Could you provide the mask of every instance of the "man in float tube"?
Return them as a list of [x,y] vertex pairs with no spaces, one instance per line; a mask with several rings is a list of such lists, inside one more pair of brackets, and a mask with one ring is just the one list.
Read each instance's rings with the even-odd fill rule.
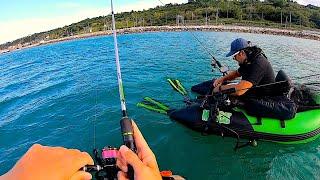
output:
[[[230,52],[225,56],[228,57],[233,56],[233,59],[238,62],[239,66],[240,66],[238,70],[229,72],[228,74],[215,80],[213,84],[214,92],[217,92],[229,89],[234,89],[231,95],[239,97],[240,104],[246,111],[250,115],[254,116],[274,118],[284,120],[291,119],[295,116],[297,108],[293,101],[286,97],[286,90],[282,91],[281,89],[284,84],[275,84],[276,80],[273,69],[266,56],[260,48],[256,46],[251,46],[249,41],[242,38],[239,38],[234,40],[231,44]],[[241,76],[241,80],[239,83],[225,84],[225,82],[233,80]],[[261,87],[261,85],[266,85],[265,87]],[[257,86],[260,88],[252,88]]]
[[[233,56],[233,59],[238,62],[239,66],[240,66],[238,70],[229,72],[228,74],[222,77],[215,80],[213,84],[214,92],[217,92],[228,89],[235,88],[235,93],[231,94],[236,96],[240,96],[244,95],[249,96],[265,95],[262,88],[255,89],[250,89],[251,87],[266,84],[275,83],[275,77],[273,69],[265,54],[263,52],[259,47],[250,45],[250,41],[248,41],[242,38],[239,38],[234,40],[231,44],[230,52],[225,56],[228,57]],[[240,82],[235,84],[229,84],[223,85],[223,83],[227,81],[231,81],[239,77],[242,78]]]

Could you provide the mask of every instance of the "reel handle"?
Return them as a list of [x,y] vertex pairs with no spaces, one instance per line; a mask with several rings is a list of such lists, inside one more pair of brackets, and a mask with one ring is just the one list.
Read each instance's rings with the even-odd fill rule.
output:
[[102,170],[102,167],[98,165],[86,165],[79,170],[91,173],[96,172]]

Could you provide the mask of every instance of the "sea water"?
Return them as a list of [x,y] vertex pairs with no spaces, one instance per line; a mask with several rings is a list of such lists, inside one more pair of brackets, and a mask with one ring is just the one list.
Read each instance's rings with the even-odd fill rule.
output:
[[[229,51],[230,42],[234,39],[240,37],[246,38],[262,48],[276,71],[283,69],[295,82],[306,83],[319,82],[319,76],[301,79],[299,77],[320,73],[320,45],[319,41],[269,35],[217,32],[192,32],[202,43],[195,40],[190,32],[156,32],[152,33],[118,35],[119,49],[124,88],[129,116],[135,120],[156,156],[162,170],[170,170],[191,179],[320,179],[320,150],[319,139],[307,144],[295,145],[285,145],[259,141],[257,147],[246,147],[235,152],[233,148],[236,140],[232,138],[224,138],[212,135],[204,136],[187,128],[163,115],[139,108],[135,105],[146,96],[153,97],[175,108],[183,107],[183,97],[173,90],[167,82],[165,78],[178,78],[188,90],[193,85],[221,75],[218,71],[211,72],[211,61],[210,56],[203,47],[207,48],[222,64],[228,65],[230,69],[235,69],[239,66],[230,58],[226,58],[225,54]],[[32,144],[37,143],[45,145],[75,148],[92,153],[93,148],[102,148],[108,145],[119,147],[121,143],[119,124],[121,116],[113,41],[111,35],[50,44],[0,55],[0,174],[7,172]]]

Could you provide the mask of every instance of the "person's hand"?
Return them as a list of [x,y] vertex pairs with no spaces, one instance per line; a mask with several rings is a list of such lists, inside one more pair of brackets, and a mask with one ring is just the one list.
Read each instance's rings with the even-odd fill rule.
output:
[[215,93],[220,92],[220,89],[221,85],[216,87],[213,89],[214,94]]
[[51,180],[75,180],[90,179],[92,178],[91,174],[83,171],[79,171],[80,168],[86,165],[93,165],[93,161],[89,154],[85,152],[81,152],[75,149],[68,149],[60,147],[49,147],[36,144],[30,148],[27,152],[15,165],[9,172],[4,175],[0,177],[0,180],[17,180],[21,179],[26,180],[44,180],[42,179]]
[[128,178],[127,179],[128,164],[132,166],[134,170],[134,179],[137,180],[162,180],[156,159],[155,155],[149,147],[147,143],[138,128],[136,124],[132,121],[133,130],[135,143],[137,148],[137,154],[136,154],[124,145],[120,147],[117,160],[117,166],[122,170],[118,172],[118,179],[121,180],[127,180]]
[[221,86],[224,81],[224,77],[219,77],[221,78],[216,79],[213,84],[213,88],[214,87],[217,88],[215,87]]

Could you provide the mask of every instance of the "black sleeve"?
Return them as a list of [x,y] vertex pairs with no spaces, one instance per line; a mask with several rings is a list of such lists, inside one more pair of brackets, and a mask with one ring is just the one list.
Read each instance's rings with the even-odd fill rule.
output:
[[250,82],[254,85],[258,85],[261,80],[263,77],[265,72],[265,68],[264,67],[263,69],[261,65],[257,63],[252,63],[254,64],[251,64],[247,67],[245,73],[244,70],[240,67],[238,71],[242,76],[242,80],[245,80]]
[[240,66],[237,71],[242,77],[243,75],[244,68],[243,65],[240,65]]

